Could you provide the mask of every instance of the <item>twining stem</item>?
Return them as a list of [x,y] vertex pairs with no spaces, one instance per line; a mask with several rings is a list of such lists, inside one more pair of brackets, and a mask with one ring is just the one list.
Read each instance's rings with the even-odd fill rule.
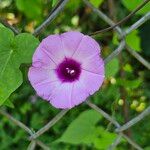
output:
[[[121,38],[121,39],[131,32],[132,31],[136,29],[143,24],[148,20],[150,19],[150,12],[148,12],[148,13],[144,15],[141,19],[134,23],[131,27],[124,31],[122,31],[122,29],[118,26],[115,27],[115,29],[118,33]],[[115,22],[113,21],[102,12],[98,9],[93,6],[88,0],[83,0],[85,4],[89,6],[93,11],[94,12],[107,23],[112,26],[116,25],[115,24]],[[146,67],[149,69],[150,69],[150,67],[149,62],[148,62],[143,58],[138,53],[133,50],[127,45],[126,45],[126,49],[140,62]],[[122,51],[122,47],[124,47],[125,45],[125,43],[123,39],[122,41],[116,50],[112,53],[105,59],[105,63],[109,62],[112,59]]]
[[[120,92],[121,98],[122,98],[124,103],[123,106],[123,114],[125,121],[125,123],[129,121],[129,110],[128,103],[126,97],[126,91],[124,87],[120,87]],[[115,0],[108,0],[109,12],[111,13],[110,16],[112,18],[113,22],[117,22],[117,14],[116,16],[117,12],[117,9],[115,9],[116,7],[114,1]],[[120,72],[120,77],[123,78],[125,77],[125,73],[123,69],[123,62],[122,64],[123,60],[123,56],[121,52],[119,56],[119,59],[120,69],[121,67]],[[132,135],[131,130],[132,129],[128,129],[126,132],[126,133],[128,136],[128,137],[132,138],[131,133]]]
[[[94,35],[108,31],[115,28],[116,27],[122,24],[128,20],[130,18],[137,12],[147,4],[150,0],[144,0],[138,7],[134,9],[131,13],[121,20],[114,25],[109,27],[95,32],[90,34],[90,35]],[[88,0],[83,0],[86,1]]]
[[[125,88],[124,87],[120,87],[120,95],[122,100],[123,98],[123,111],[122,111],[124,118],[125,123],[129,121],[130,117],[129,119],[129,108],[127,100],[126,95],[127,94]],[[123,79],[125,77],[125,73],[123,69],[123,62],[122,64],[123,60],[123,56],[121,55],[119,55],[119,61],[121,66],[119,67],[121,68],[120,71],[120,77]],[[126,130],[125,132],[128,136],[129,137],[131,138],[132,137],[131,134],[131,129]]]
[[150,19],[150,12],[147,13],[140,19],[132,25],[127,29],[125,30],[123,36],[125,36],[132,32],[134,30],[141,26],[143,24]]
[[108,0],[108,5],[109,13],[110,19],[111,17],[113,21],[116,22],[117,21],[117,17],[116,12],[117,12],[115,8],[114,10],[115,6],[114,0]]

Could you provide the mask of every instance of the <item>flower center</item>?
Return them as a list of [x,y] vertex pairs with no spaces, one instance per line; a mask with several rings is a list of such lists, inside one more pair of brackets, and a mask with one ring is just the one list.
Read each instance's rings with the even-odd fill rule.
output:
[[81,64],[74,60],[70,58],[65,58],[63,62],[59,64],[56,70],[56,72],[58,76],[59,79],[63,82],[72,82],[79,79],[79,78],[81,71]]

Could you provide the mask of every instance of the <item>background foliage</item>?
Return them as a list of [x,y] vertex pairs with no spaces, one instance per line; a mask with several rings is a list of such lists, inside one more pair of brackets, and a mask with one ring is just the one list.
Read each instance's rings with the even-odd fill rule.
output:
[[[40,40],[50,34],[59,33],[71,30],[77,30],[87,34],[105,28],[107,25],[93,13],[90,8],[86,7],[81,0],[70,0],[64,10],[49,26],[38,38],[36,38],[30,34],[44,20],[52,8],[57,2],[57,0],[0,0],[0,17],[6,20],[11,24],[18,27],[23,32],[27,32],[15,36],[11,30],[5,27],[0,24],[0,89],[0,107],[4,107],[8,111],[16,118],[35,130],[39,129],[58,113],[58,111],[46,102],[37,97],[27,78],[28,68],[31,62],[32,55]],[[150,104],[149,100],[150,98],[149,87],[150,89],[149,79],[150,73],[137,61],[124,50],[118,57],[109,62],[106,66],[106,79],[101,89],[90,98],[95,104],[114,116],[118,122],[123,123],[128,119],[132,118],[144,110]],[[85,104],[79,106],[74,108],[57,124],[49,131],[42,135],[39,139],[48,145],[49,145],[52,150],[70,150],[68,149],[74,150],[79,149],[84,150],[93,149],[106,150],[116,137],[116,134],[112,132],[114,128],[111,124],[93,110],[89,109]],[[0,150],[17,149],[21,150],[26,149],[29,143],[26,137],[26,133],[17,127],[4,117],[0,116]],[[115,21],[120,20],[126,16],[126,15],[140,4],[143,0],[136,0],[132,1],[126,0],[114,1],[114,7],[110,7],[110,3],[109,0],[89,0],[93,5],[103,11]],[[126,41],[128,45],[148,60],[150,53],[149,36],[150,38],[150,21],[141,26],[138,30],[135,30],[126,37]],[[150,150],[150,117],[147,118],[129,130],[127,134],[144,148]],[[103,58],[109,55],[119,43],[117,34],[112,31],[110,31],[103,34],[100,34],[94,38],[101,44]],[[150,3],[149,3],[126,23],[122,27],[126,29],[143,15],[147,13],[150,9]],[[117,149],[118,150],[132,149],[126,141],[122,140]],[[127,110],[129,113],[125,114]]]

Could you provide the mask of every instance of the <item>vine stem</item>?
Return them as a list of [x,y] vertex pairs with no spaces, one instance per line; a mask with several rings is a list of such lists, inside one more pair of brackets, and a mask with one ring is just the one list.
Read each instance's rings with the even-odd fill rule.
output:
[[[87,0],[82,0],[88,5],[102,18],[109,24],[112,26],[99,31],[96,31],[100,33],[113,29],[117,30],[117,31],[121,36],[125,36],[135,29],[136,29],[149,19],[150,19],[150,13],[148,13],[134,24],[128,29],[127,30],[123,32],[119,26],[121,24],[128,20],[131,17],[147,3],[150,1],[150,0],[146,0],[133,11],[126,17],[117,23],[116,24],[104,14],[100,11],[92,6]],[[129,143],[139,150],[142,150],[142,148],[128,137],[124,134],[121,132],[129,128],[134,125],[141,120],[150,113],[150,108],[148,108],[139,115],[128,122],[122,126],[113,118],[108,114],[94,104],[90,103],[92,102],[86,101],[89,106],[97,111],[117,127],[115,132],[119,132],[119,134],[118,138],[114,141],[114,145],[117,145],[119,140],[118,140],[121,136],[125,138]],[[36,144],[37,144],[43,148],[43,150],[45,146],[45,150],[49,149],[48,147],[44,145],[41,141],[35,139],[38,137],[48,130],[51,127],[66,114],[68,110],[66,110],[62,111],[51,120],[42,128],[34,134],[34,132],[21,122],[17,120],[3,110],[0,110],[0,114],[4,115],[6,117],[21,128],[23,129],[31,135],[30,138],[32,140],[28,148],[31,150],[35,148]],[[62,10],[65,7],[66,3],[70,0],[60,0],[56,7],[52,10],[48,18],[37,28],[36,28],[34,33],[32,34],[36,36],[40,34],[42,30],[48,26],[51,22]],[[121,42],[119,45],[116,50],[105,59],[105,64],[107,63],[115,57],[124,49],[125,45],[125,41],[123,38]],[[16,29],[10,25],[6,22],[1,21],[2,23],[3,24],[9,28],[16,34],[21,33]],[[131,54],[137,58],[140,62],[146,66],[150,64],[146,64],[136,52]],[[91,33],[95,35],[99,33],[96,33],[96,34]]]
[[140,19],[132,25],[127,29],[124,31],[123,36],[125,36],[132,32],[134,30],[141,26],[141,25],[150,19],[150,12],[147,13]]
[[[94,12],[107,23],[111,26],[114,26],[115,24],[115,22],[114,22],[107,16],[101,11],[97,8],[92,5],[88,0],[83,0],[83,1],[87,6],[91,8],[93,12]],[[118,27],[120,26],[117,26],[113,28],[120,34],[122,33],[122,30]],[[90,35],[93,36],[95,35],[92,35],[92,32]]]
[[[128,15],[124,18],[112,26],[109,27],[98,31],[94,32],[90,34],[91,36],[101,33],[108,31],[115,28],[116,27],[124,23],[130,18],[137,12],[147,4],[150,0],[144,0],[144,2],[143,2],[136,8]],[[92,6],[92,4],[89,4],[87,0],[82,0],[85,1],[88,5]]]
[[[122,39],[128,34],[135,29],[136,29],[143,24],[148,20],[150,19],[150,12],[148,13],[141,18],[141,19],[136,22],[129,28],[123,32],[121,28],[118,26],[117,26],[114,28],[118,33],[120,37],[120,39],[124,40]],[[93,6],[88,0],[83,0],[85,4],[89,6],[95,13],[107,23],[112,26],[116,25],[115,24],[115,22],[114,22],[102,12],[98,9]],[[148,62],[134,50],[132,50],[125,42],[125,45],[128,51],[140,62],[146,67],[149,69],[150,69],[150,67],[149,62]],[[120,50],[121,53],[121,47],[125,47],[124,46],[123,42],[122,44],[120,43],[118,47],[118,50],[115,51],[109,56],[105,59],[105,63],[109,62],[112,58],[117,55]]]

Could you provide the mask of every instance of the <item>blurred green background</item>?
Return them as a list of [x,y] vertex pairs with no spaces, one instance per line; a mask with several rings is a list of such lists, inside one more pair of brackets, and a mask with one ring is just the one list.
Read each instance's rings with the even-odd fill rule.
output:
[[[121,124],[134,117],[146,109],[150,104],[150,93],[149,91],[150,85],[148,81],[150,81],[150,73],[147,69],[125,50],[121,54],[106,65],[106,77],[102,88],[90,98],[92,102],[114,117]],[[51,150],[106,150],[115,139],[118,136],[113,132],[114,126],[96,112],[92,110],[86,104],[82,104],[72,109],[55,125],[47,132],[38,138],[50,147]],[[36,131],[42,127],[60,111],[55,109],[47,102],[37,97],[27,78],[28,67],[22,65],[20,68],[23,74],[24,82],[9,98],[5,103],[5,109],[14,116],[32,129]],[[8,23],[17,27],[22,32],[33,32],[35,28],[43,22],[53,7],[57,4],[58,0],[0,0],[0,18],[7,20]],[[59,33],[72,30],[77,30],[86,34],[108,27],[108,25],[96,14],[80,0],[70,0],[63,11],[58,16],[39,36],[40,40],[50,34]],[[28,134],[19,128],[6,118],[1,116],[0,117],[0,150],[26,150],[30,141],[27,140]],[[116,22],[120,20],[126,16],[144,0],[90,0],[91,3],[102,11],[113,20]],[[147,60],[150,58],[150,22],[148,21],[137,30],[135,30],[126,37],[127,44]],[[127,131],[127,135],[146,150],[150,150],[150,115]],[[105,58],[118,46],[117,34],[113,31],[109,31],[98,35],[95,38],[101,46],[102,50],[102,57]],[[150,10],[150,3],[128,20],[125,24],[121,25],[122,29],[126,29],[128,28]],[[125,150],[129,149],[133,150],[134,148],[122,139],[116,150]],[[41,149],[38,145],[35,149]]]

